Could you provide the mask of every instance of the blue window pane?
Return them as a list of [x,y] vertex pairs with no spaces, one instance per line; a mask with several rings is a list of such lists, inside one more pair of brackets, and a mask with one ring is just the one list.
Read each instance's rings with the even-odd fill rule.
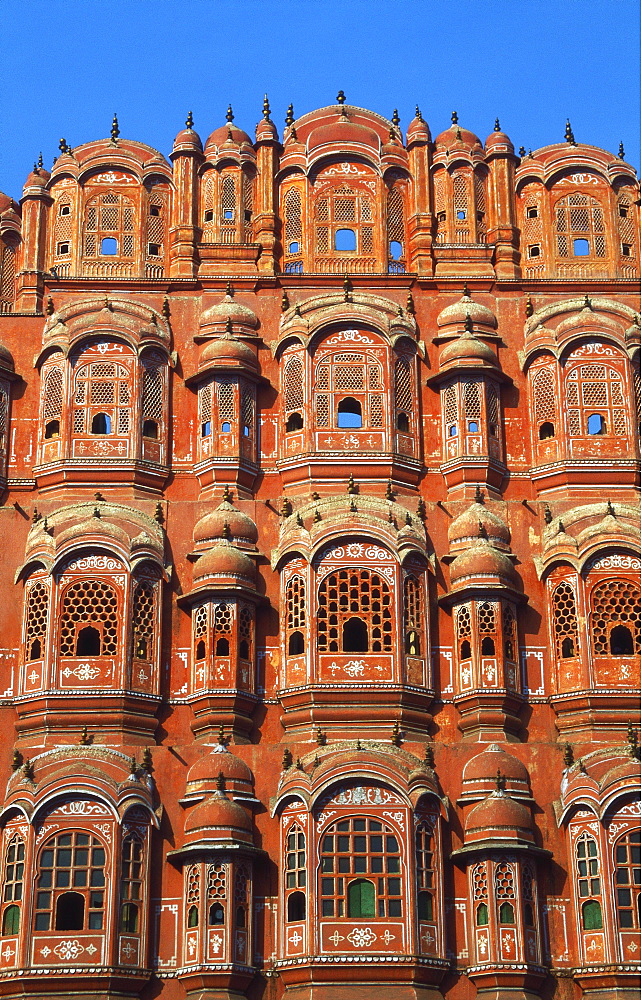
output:
[[391,241],[389,245],[389,255],[391,259],[396,261],[400,259],[403,255],[403,251],[402,244],[398,241]]
[[588,240],[584,239],[575,239],[573,242],[573,248],[574,256],[585,256],[589,255],[590,251],[589,244]]
[[298,253],[300,248],[299,243],[295,241],[290,243],[288,247],[288,251],[291,253]]
[[350,229],[338,229],[335,234],[335,250],[343,252],[353,252],[357,250],[356,237],[356,233]]
[[228,422],[223,422],[221,426],[221,430],[223,433],[227,433],[231,432],[231,424]]
[[118,247],[117,240],[113,238],[103,238],[101,242],[101,255],[116,255],[118,252]]
[[593,435],[603,434],[605,430],[605,424],[603,416],[600,414],[592,414],[588,417],[587,426],[587,430],[588,434]]

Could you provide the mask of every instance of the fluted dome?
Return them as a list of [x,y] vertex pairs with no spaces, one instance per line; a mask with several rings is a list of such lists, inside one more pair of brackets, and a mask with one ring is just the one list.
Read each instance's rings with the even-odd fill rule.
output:
[[248,544],[255,545],[258,539],[258,532],[256,524],[251,517],[235,507],[229,501],[223,501],[217,508],[200,519],[195,526],[193,535],[195,543],[213,542],[226,536],[225,526],[227,524],[231,538]]
[[215,792],[190,810],[185,821],[185,840],[187,845],[199,840],[239,840],[246,843],[252,843],[252,822],[245,809],[240,805],[232,801],[222,792]]
[[380,147],[380,141],[378,135],[372,130],[363,125],[355,123],[344,117],[340,117],[336,122],[322,125],[312,130],[309,136],[307,145],[310,152],[324,145],[364,145],[378,151]]
[[502,518],[492,512],[483,504],[475,502],[466,510],[451,521],[448,530],[448,539],[450,543],[464,542],[468,544],[479,537],[479,528],[481,524],[489,539],[494,544],[498,543],[508,546],[511,538],[510,531]]
[[491,347],[476,338],[471,334],[462,334],[461,336],[445,345],[440,354],[439,363],[440,369],[458,363],[480,367],[487,365],[499,367],[497,355]]
[[498,773],[505,781],[505,788],[509,793],[527,797],[530,791],[528,771],[522,762],[495,743],[490,745],[483,751],[471,759],[464,767],[462,773],[462,797],[485,797],[495,789]]
[[222,328],[227,328],[229,319],[233,326],[243,326],[254,330],[258,325],[258,318],[253,310],[237,301],[232,290],[229,287],[223,300],[207,308],[201,315],[200,324],[202,332],[208,332],[202,329],[209,327]]
[[437,135],[435,139],[435,147],[437,150],[450,149],[457,146],[464,147],[471,150],[478,146],[479,151],[482,152],[481,141],[478,136],[473,133],[469,130],[460,127],[458,123],[453,123],[450,127]]
[[130,547],[130,537],[123,529],[107,521],[103,518],[92,517],[64,529],[56,538],[57,547],[59,548],[70,542],[86,540],[88,536],[92,538],[98,536],[107,537],[117,541],[125,546],[128,552]]
[[251,795],[253,788],[253,775],[249,767],[242,760],[232,753],[223,744],[217,744],[195,762],[188,771],[186,786],[186,795],[214,793],[217,789],[220,774],[224,776],[226,787],[234,791],[240,791]]
[[206,578],[223,579],[227,578],[235,581],[253,585],[255,581],[255,566],[251,559],[226,539],[222,539],[199,559],[194,570],[194,580],[198,581]]
[[484,539],[480,538],[464,552],[456,556],[450,567],[450,579],[453,587],[458,583],[470,582],[476,578],[484,578],[487,582],[489,578],[495,582],[513,588],[518,587],[518,578],[510,559]]
[[500,791],[496,791],[472,808],[465,822],[464,831],[464,840],[466,844],[478,841],[497,840],[519,840],[534,844],[531,815],[528,808]]
[[463,326],[469,315],[474,326],[479,325],[489,327],[493,329],[497,328],[497,319],[492,310],[480,303],[475,301],[465,292],[461,299],[444,308],[437,317],[437,323],[440,328],[453,325]]
[[258,362],[255,354],[251,347],[231,335],[227,334],[215,340],[206,342],[202,349],[199,360],[199,368],[222,367],[248,367],[254,370],[258,370]]
[[27,177],[24,186],[25,189],[31,187],[38,187],[45,188],[50,177],[49,173],[42,168],[36,168]]

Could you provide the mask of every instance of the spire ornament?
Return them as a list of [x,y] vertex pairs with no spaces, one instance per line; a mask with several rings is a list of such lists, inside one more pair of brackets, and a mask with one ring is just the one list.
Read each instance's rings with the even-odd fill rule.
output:
[[114,114],[110,133],[111,141],[115,146],[118,142],[118,138],[120,134],[119,124],[116,112]]
[[346,97],[343,90],[339,90],[339,91],[336,98],[337,103],[342,106],[346,103]]
[[619,145],[618,156],[621,160],[625,160],[625,150],[624,145],[622,141],[620,141]]
[[564,136],[566,142],[571,145],[577,145],[572,128],[571,124],[569,119],[567,119],[566,124]]
[[395,108],[392,115],[391,120],[394,127],[398,129],[401,120],[397,109]]
[[267,94],[265,94],[263,101],[262,114],[264,121],[271,121],[270,117],[271,111]]
[[234,116],[233,111],[231,104],[228,104],[228,106],[226,114],[226,122],[230,123],[234,120]]
[[189,110],[187,116],[185,123],[187,129],[193,130],[194,121],[192,112],[193,111]]
[[494,132],[500,132],[501,130],[500,122],[498,118],[496,118],[495,121],[494,128]]
[[295,119],[294,114],[293,104],[291,102],[288,107],[286,115],[285,122],[286,127],[291,127],[293,124]]
[[451,123],[454,125],[458,124],[458,114],[456,111],[452,111],[451,116]]

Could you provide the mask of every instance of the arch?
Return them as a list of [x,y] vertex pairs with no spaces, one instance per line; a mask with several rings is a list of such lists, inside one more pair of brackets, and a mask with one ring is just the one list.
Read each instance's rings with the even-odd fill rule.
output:
[[95,627],[89,626],[85,626],[78,631],[76,635],[76,656],[100,656],[101,652],[101,634]]
[[348,396],[340,400],[337,405],[336,422],[337,427],[342,428],[361,428],[363,424],[362,404],[353,397]]
[[323,652],[340,652],[346,637],[345,626],[352,619],[347,635],[349,643],[367,641],[367,649],[348,651],[392,652],[392,590],[384,577],[369,569],[345,568],[328,574],[320,583],[317,600],[317,641],[319,650]]
[[54,929],[67,931],[84,929],[85,905],[85,897],[80,893],[71,891],[62,894],[58,897],[56,905]]
[[287,903],[287,922],[305,920],[306,912],[306,897],[304,893],[300,891],[296,891],[288,896]]

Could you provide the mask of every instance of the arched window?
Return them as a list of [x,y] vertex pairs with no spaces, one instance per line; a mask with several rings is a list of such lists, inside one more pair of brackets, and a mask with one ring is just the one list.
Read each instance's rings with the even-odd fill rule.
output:
[[338,402],[336,423],[338,428],[361,428],[363,425],[362,407],[360,402],[352,397],[346,397]]
[[631,830],[621,836],[615,843],[615,860],[614,887],[618,926],[621,930],[638,929],[640,925],[641,848],[641,835],[640,830]]
[[595,435],[626,436],[628,432],[628,422],[623,379],[621,374],[613,365],[598,363],[573,365],[566,375],[566,402],[569,434],[574,437]]
[[229,656],[230,648],[230,641],[233,629],[233,604],[220,603],[212,606],[212,633],[211,640],[213,644],[214,652],[214,656]]
[[303,273],[303,263],[302,256],[303,246],[301,193],[298,187],[290,187],[284,195],[283,204],[283,210],[285,222],[284,229],[284,252],[285,260],[284,273]]
[[[303,428],[304,393],[303,384],[303,363],[300,357],[291,357],[285,364],[283,372],[283,391],[284,407],[286,418],[286,431]],[[299,418],[294,420],[294,424],[290,425],[293,418]]]
[[553,615],[553,627],[555,646],[558,658],[563,659],[578,656],[578,631],[575,593],[570,583],[562,582],[556,586],[552,592],[551,599]]
[[342,652],[368,652],[369,647],[368,640],[368,632],[367,625],[362,619],[355,617],[351,617],[343,622],[342,639]]
[[143,845],[140,839],[135,834],[128,834],[123,840],[121,859],[121,878],[120,883],[121,917],[120,924],[122,932],[134,934],[139,932],[140,924],[139,908],[141,904],[143,895]]
[[[373,202],[369,193],[343,185],[330,190],[324,188],[317,196],[314,203],[315,225],[315,269],[323,273],[342,273],[346,266],[342,253],[358,253],[360,259],[352,269],[367,272],[374,272],[374,229]],[[361,258],[371,258],[367,262]]]
[[250,661],[253,657],[254,617],[254,613],[251,607],[247,605],[239,605],[239,656],[241,660]]
[[615,579],[602,582],[594,587],[591,593],[591,636],[594,656],[606,656],[614,652],[613,647],[620,651],[615,655],[640,655],[640,590],[637,584],[631,580]]
[[[120,258],[130,259],[134,258],[136,224],[134,206],[130,199],[121,194],[110,191],[89,199],[86,205],[83,246],[83,257],[90,260],[106,256],[116,256]],[[131,272],[121,272],[126,276]],[[90,273],[98,273],[91,269]]]
[[228,865],[220,862],[209,865],[207,873],[207,892],[208,922],[209,926],[225,924],[226,914]]
[[247,863],[243,862],[239,862],[236,866],[234,885],[234,898],[236,906],[235,915],[236,927],[242,929],[248,927],[248,913],[250,901],[250,893],[251,881],[250,874],[251,870]]
[[516,662],[517,654],[517,626],[514,609],[508,604],[504,604],[502,614],[502,627],[504,646],[504,654],[507,660]]
[[154,657],[155,647],[155,631],[157,612],[156,608],[157,592],[157,584],[149,580],[140,580],[135,583],[133,597],[132,617],[133,645],[135,659],[150,660]]
[[320,885],[321,913],[323,917],[401,917],[403,899],[400,849],[398,839],[391,829],[379,821],[366,817],[341,820],[329,827],[322,840]]
[[477,621],[479,633],[481,641],[481,654],[484,656],[494,656],[496,651],[495,641],[497,630],[497,606],[489,602],[483,602],[477,605]]
[[488,897],[488,875],[485,863],[481,862],[472,867],[470,876],[471,880],[471,893],[473,901],[475,925],[479,926],[486,926],[489,922]]
[[410,360],[405,357],[399,357],[395,362],[394,374],[396,421],[398,430],[406,433],[410,432],[410,418],[415,409],[414,402],[413,381]]
[[237,242],[236,237],[236,229],[238,221],[237,193],[235,181],[235,176],[230,171],[222,175],[221,190],[220,214],[221,234],[221,243],[232,243]]
[[36,882],[34,908],[34,931],[103,930],[105,902],[105,872],[106,854],[104,846],[98,838],[83,831],[62,832],[46,842],[40,853]]
[[499,924],[513,924],[515,920],[515,873],[511,863],[501,861],[495,865],[494,874],[495,894],[498,910]]
[[[362,652],[392,652],[392,618],[391,593],[389,585],[383,577],[367,569],[342,569],[326,576],[319,587],[317,620],[318,626],[317,643],[320,652],[341,652],[346,636],[345,626],[350,622],[359,622],[361,630],[358,634],[367,647]],[[357,625],[351,625],[347,633],[350,640],[357,635]]]
[[453,191],[453,203],[454,215],[455,237],[454,242],[459,243],[464,243],[471,242],[470,237],[470,222],[467,186],[465,176],[461,173],[454,176],[452,185]]
[[165,359],[158,353],[148,351],[141,360],[143,374],[142,429],[143,436],[156,441],[159,437],[159,429],[162,425],[164,417],[165,401],[165,380],[167,367]]
[[538,436],[541,441],[555,436],[555,426],[558,417],[556,383],[554,370],[550,368],[543,368],[536,371],[532,376],[532,390],[535,424],[538,430]]
[[194,864],[189,867],[185,873],[186,887],[186,924],[188,928],[196,927],[200,924],[199,915],[201,892],[201,870],[200,865]]
[[372,355],[353,353],[341,353],[323,357],[316,363],[314,402],[317,427],[329,427],[333,425],[342,428],[383,428],[385,412],[383,370],[381,362]]
[[425,623],[422,586],[415,575],[407,575],[404,581],[404,630],[405,652],[413,656],[422,656],[422,643],[421,636]]
[[601,258],[606,256],[606,242],[603,212],[600,202],[586,195],[576,192],[558,201],[555,207],[555,226],[557,237],[557,256],[565,259],[580,256],[588,256]]
[[306,597],[305,582],[302,576],[295,573],[288,582],[286,588],[286,632],[288,648],[288,655],[297,655],[304,652],[305,645],[306,613]]
[[[60,656],[67,657],[90,655],[115,656],[117,651],[118,601],[115,589],[101,579],[91,579],[74,582],[63,592],[62,611],[60,622]],[[86,645],[88,652],[78,652],[79,644],[84,649]],[[97,648],[98,652],[88,651]]]
[[51,439],[60,434],[60,422],[62,414],[63,396],[63,387],[64,383],[62,371],[58,366],[50,369],[44,377],[43,398],[43,422],[46,439]]
[[25,635],[26,645],[25,658],[30,661],[39,659],[43,656],[47,633],[49,610],[49,592],[44,582],[37,581],[29,589],[27,595],[27,607]]
[[416,856],[418,916],[420,920],[432,921],[435,917],[435,890],[434,840],[432,827],[427,822],[421,822],[417,828],[415,836]]
[[[73,436],[112,434],[116,436],[128,436],[131,429],[131,410],[133,375],[132,362],[127,357],[126,352],[115,361],[104,357],[99,361],[82,364],[77,368],[74,376],[73,415]],[[127,455],[126,449],[120,454]]]
[[6,936],[18,933],[20,920],[21,909],[19,905],[24,898],[24,877],[25,843],[15,835],[10,841],[6,851],[3,882],[2,903],[7,904],[3,910],[2,921],[2,934]]
[[305,919],[306,907],[306,899],[304,891],[307,884],[306,851],[305,835],[301,827],[296,824],[289,829],[286,839],[285,882],[287,901],[287,921]]
[[398,186],[394,186],[388,191],[387,205],[388,271],[392,273],[405,273],[405,233],[403,196]]
[[208,606],[202,605],[194,609],[192,621],[193,623],[195,658],[197,661],[205,658],[207,649],[206,645],[206,641],[208,630]]
[[589,930],[602,928],[600,865],[597,842],[593,837],[586,833],[581,833],[578,838],[575,847],[575,869],[577,890],[579,898],[583,930]]

